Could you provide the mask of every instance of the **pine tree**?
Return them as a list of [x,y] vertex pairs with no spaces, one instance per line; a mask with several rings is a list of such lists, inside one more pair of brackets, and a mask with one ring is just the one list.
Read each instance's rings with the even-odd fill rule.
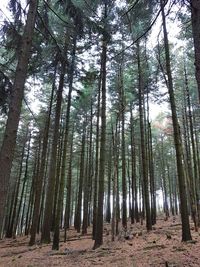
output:
[[0,231],[2,231],[3,222],[4,220],[6,203],[11,170],[15,147],[16,143],[17,133],[20,117],[22,102],[24,94],[24,87],[26,79],[28,68],[29,59],[31,55],[30,50],[31,52],[32,41],[33,37],[36,18],[38,1],[36,0],[31,0],[29,4],[29,8],[27,16],[26,24],[24,30],[21,43],[21,47],[20,52],[18,57],[18,61],[15,74],[14,84],[13,84],[11,101],[9,106],[9,110],[4,137],[0,153],[0,165],[2,170],[0,174],[0,182],[1,186],[0,193],[1,196],[0,201]]

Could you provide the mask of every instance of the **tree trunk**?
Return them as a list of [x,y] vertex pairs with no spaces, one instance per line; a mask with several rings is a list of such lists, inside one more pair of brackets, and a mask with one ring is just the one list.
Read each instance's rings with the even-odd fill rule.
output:
[[198,0],[190,0],[191,8],[192,27],[194,44],[195,58],[196,76],[197,83],[199,96],[199,103],[200,101],[200,1]]
[[38,0],[30,0],[29,4],[30,3],[23,35],[22,38],[21,50],[19,52],[18,62],[15,74],[14,84],[13,84],[11,101],[9,106],[9,110],[4,137],[0,153],[0,164],[1,168],[0,177],[0,196],[1,194],[0,203],[0,236],[2,232],[5,210],[8,190],[10,175],[16,142],[18,126],[20,118],[21,109],[24,92],[24,87],[27,74],[29,58],[31,49],[37,10]]
[[123,84],[123,73],[122,66],[120,66],[119,81],[119,85],[120,105],[121,120],[122,128],[121,136],[122,140],[121,143],[121,147],[122,167],[122,225],[126,230],[127,226],[127,191],[126,172],[126,163],[125,138],[125,100]]
[[139,99],[139,107],[140,125],[141,145],[142,168],[143,180],[144,192],[144,196],[146,215],[146,227],[148,231],[153,229],[152,228],[151,215],[149,199],[149,186],[148,175],[147,156],[145,144],[145,135],[143,109],[143,82],[141,65],[140,60],[140,51],[139,42],[137,42],[137,47],[138,67],[138,79]]
[[81,148],[80,168],[79,183],[78,194],[78,198],[76,212],[75,225],[74,223],[75,229],[76,229],[78,233],[80,233],[81,223],[81,219],[82,201],[83,183],[84,178],[85,160],[85,147],[86,131],[87,117],[85,121],[84,121],[82,137]]
[[11,212],[10,217],[7,229],[6,230],[6,236],[7,238],[11,238],[13,233],[13,229],[16,215],[17,209],[18,196],[20,187],[20,183],[23,170],[23,162],[25,154],[25,149],[28,136],[29,129],[27,125],[27,127],[26,132],[23,145],[21,157],[20,162],[19,173],[15,187],[15,189],[13,197],[13,203],[10,209],[11,209],[10,214]]
[[28,142],[27,153],[25,163],[25,170],[23,180],[22,188],[21,193],[20,200],[18,208],[17,213],[15,220],[15,223],[13,229],[13,237],[15,238],[17,227],[17,226],[19,222],[20,213],[23,201],[24,195],[24,194],[26,187],[28,176],[28,166],[30,151],[31,134],[30,134]]
[[113,177],[113,201],[112,210],[113,208],[112,217],[112,223],[111,227],[112,235],[112,241],[116,240],[115,239],[117,227],[116,228],[117,220],[118,220],[117,217],[117,178],[118,160],[118,124],[118,120],[116,120],[116,124],[115,133],[114,132],[114,127],[112,124],[112,152],[114,164]]
[[[100,107],[101,90],[102,74],[100,69],[100,74],[98,87],[97,106],[97,113],[96,118],[97,116],[96,129],[96,135],[95,150],[96,148],[95,155],[95,167],[94,180],[94,184],[93,201],[93,227],[92,234],[93,240],[95,239],[95,235],[97,218],[97,198],[98,186],[99,168],[99,125]],[[102,67],[102,57],[101,59],[101,69]]]
[[107,192],[107,196],[106,213],[106,222],[110,223],[111,217],[111,205],[110,201],[111,193],[111,184],[112,168],[112,142],[110,141],[109,149],[108,160],[108,179]]
[[170,56],[168,38],[167,30],[166,25],[166,21],[164,9],[164,0],[161,0],[161,6],[163,26],[164,42],[165,49],[166,67],[167,74],[168,80],[168,87],[171,109],[172,115],[172,119],[174,134],[174,140],[176,153],[177,171],[179,184],[180,204],[181,213],[182,227],[182,241],[187,241],[192,239],[190,231],[189,218],[188,216],[187,195],[185,176],[183,162],[183,156],[181,136],[179,124],[177,116],[176,106],[174,93],[172,75],[171,71]]
[[55,183],[57,152],[57,148],[59,136],[60,116],[61,111],[62,99],[62,95],[64,84],[64,80],[66,69],[66,62],[64,59],[61,63],[61,71],[60,76],[59,85],[57,93],[57,99],[54,124],[54,128],[53,139],[51,155],[48,184],[47,187],[46,198],[44,216],[43,225],[42,229],[41,242],[46,243],[50,243],[50,232],[52,224],[52,217],[53,203],[52,198],[54,195],[55,187]]
[[51,116],[52,109],[53,99],[55,88],[56,76],[57,68],[57,64],[56,64],[54,72],[53,82],[51,94],[49,107],[48,114],[45,125],[43,136],[43,140],[42,151],[40,169],[38,175],[36,179],[37,183],[35,185],[35,196],[33,213],[32,222],[30,233],[31,237],[30,238],[29,245],[34,245],[35,243],[35,237],[36,235],[39,218],[40,209],[40,205],[41,201],[43,184],[46,164],[45,165],[47,155],[48,141],[49,131]]
[[[98,200],[97,219],[95,239],[94,248],[96,248],[102,245],[103,241],[103,212],[104,190],[104,180],[105,166],[105,162],[106,134],[106,73],[107,51],[107,38],[106,34],[103,34],[102,53],[102,70],[101,68],[102,76],[102,85],[101,90],[102,94],[101,115],[101,134],[100,155],[99,176],[99,185]],[[105,10],[104,19],[108,18],[107,17],[107,3],[105,3]]]
[[82,234],[86,234],[87,232],[87,228],[89,224],[89,204],[91,188],[92,178],[92,140],[93,132],[92,134],[93,128],[93,105],[92,100],[91,98],[90,111],[90,121],[89,140],[89,147],[87,164],[87,168],[85,185],[84,192],[84,206],[83,221],[82,230]]
[[149,168],[150,182],[151,200],[151,213],[152,225],[156,224],[156,191],[155,184],[154,167],[153,149],[152,141],[153,143],[152,138],[151,125],[152,124],[148,123],[149,141]]
[[83,213],[82,230],[82,235],[83,235],[87,234],[88,220],[88,209],[89,191],[89,153],[88,140],[88,136],[89,134],[87,130],[87,135],[86,139],[87,145],[86,160],[84,176],[83,196]]
[[[191,103],[189,91],[187,74],[186,67],[187,66],[184,66],[185,78],[185,84],[187,103],[188,108],[189,126],[190,136],[192,147],[193,164],[191,164],[191,166],[193,170],[194,175],[190,178],[192,179],[191,183],[193,187],[192,188],[194,192],[194,194],[193,198],[196,199],[196,202],[192,208],[192,212],[194,213],[193,217],[196,218],[197,210],[198,212],[199,210],[199,202],[200,198],[199,193],[200,182],[199,179],[200,179],[198,171],[198,165],[196,151],[195,138],[194,133],[193,120]],[[194,220],[196,225],[196,220],[197,219],[194,219]],[[200,214],[198,214],[199,219],[200,218]],[[196,226],[196,230],[197,228],[197,224]]]
[[74,128],[72,131],[71,141],[70,150],[70,157],[68,169],[67,182],[66,187],[67,191],[66,202],[65,210],[64,227],[64,232],[65,230],[64,238],[64,242],[66,242],[67,234],[67,229],[69,229],[70,223],[70,215],[72,207],[71,206],[71,202],[73,199],[71,197],[72,191],[71,193],[72,181],[72,171],[73,153],[73,146],[74,132]]
[[[73,38],[73,48],[71,54],[71,58],[72,58],[70,66],[69,75],[69,90],[67,100],[67,105],[65,121],[65,131],[64,142],[63,155],[62,162],[61,179],[64,179],[66,166],[67,148],[68,141],[69,127],[70,118],[71,106],[71,102],[73,86],[74,76],[75,62],[76,50],[77,34],[75,34]],[[69,225],[70,204],[70,203],[66,202],[65,212],[66,210],[68,214],[68,221],[65,220],[64,224],[65,230],[65,241],[66,239],[66,230]],[[68,198],[70,201],[71,193],[71,185],[68,184],[68,189],[69,189],[67,193],[69,196],[69,198]],[[68,174],[70,175],[69,180],[70,184],[71,182],[70,180],[71,176],[71,172],[69,169]],[[72,163],[70,161],[70,169]],[[62,189],[63,193],[64,193],[64,188]],[[64,182],[61,183],[64,185]],[[66,216],[65,214],[65,218],[66,220]],[[72,148],[71,151],[72,153]],[[70,189],[70,193],[69,191]]]

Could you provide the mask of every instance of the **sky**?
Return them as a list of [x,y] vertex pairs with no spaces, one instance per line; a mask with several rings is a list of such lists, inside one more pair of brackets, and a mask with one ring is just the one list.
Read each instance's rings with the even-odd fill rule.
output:
[[1,0],[0,3],[0,20],[2,24],[2,19],[6,16],[10,17],[9,16],[9,13],[7,8],[6,8],[8,4],[8,0]]
[[[171,20],[167,20],[167,23],[169,35],[169,40],[175,44],[176,48],[182,45],[182,42],[177,40],[176,36],[179,34],[180,30],[180,26],[177,21],[173,22]],[[151,101],[150,101],[149,105],[150,115],[150,120],[154,120],[158,114],[162,111],[165,112],[169,112],[169,107],[168,105],[165,101],[161,104],[157,104]],[[148,44],[150,46],[153,48],[157,43],[158,39],[158,33],[160,32],[161,28],[161,18],[158,18],[158,19],[155,25],[153,26]],[[10,18],[9,12],[7,8],[6,8],[8,4],[8,0],[0,0],[0,22],[2,25],[4,17]],[[31,100],[31,108],[36,114],[39,110],[38,105],[39,101],[36,96],[32,93],[28,96]],[[173,11],[178,11],[176,10],[175,10]],[[166,90],[166,89],[167,88],[163,89]]]

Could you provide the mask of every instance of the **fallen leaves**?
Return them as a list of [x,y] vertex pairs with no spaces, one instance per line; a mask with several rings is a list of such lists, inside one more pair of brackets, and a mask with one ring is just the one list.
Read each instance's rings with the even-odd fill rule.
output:
[[[0,245],[0,267],[51,267],[55,266],[62,267],[90,267],[94,266],[117,267],[162,267],[166,266],[171,267],[200,267],[200,235],[194,231],[192,233],[193,237],[193,241],[187,242],[181,242],[181,230],[179,218],[177,216],[175,224],[172,217],[167,220],[160,219],[151,232],[147,232],[144,225],[137,224],[129,225],[126,231],[120,229],[119,241],[116,237],[116,242],[111,242],[111,236],[105,233],[104,238],[104,245],[95,250],[92,249],[94,242],[91,238],[91,228],[88,228],[88,236],[82,236],[71,229],[68,233],[68,239],[66,243],[62,241],[59,251],[51,251],[51,244],[47,245],[36,245],[30,248],[28,244],[29,239],[25,237],[20,237],[15,240],[9,239],[1,240]],[[109,230],[110,225],[105,225],[108,232]],[[63,234],[61,231],[61,238],[63,238]]]

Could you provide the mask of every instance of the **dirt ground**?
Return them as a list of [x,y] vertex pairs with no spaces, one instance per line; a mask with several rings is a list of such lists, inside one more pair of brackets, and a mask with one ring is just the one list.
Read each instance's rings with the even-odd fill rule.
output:
[[111,242],[111,235],[109,229],[109,225],[104,225],[104,242],[103,246],[95,250],[92,249],[94,243],[91,239],[91,228],[86,236],[82,236],[71,229],[68,233],[68,239],[66,243],[61,241],[59,251],[52,251],[51,245],[42,245],[38,244],[31,247],[28,246],[29,237],[19,237],[16,239],[8,239],[0,240],[0,267],[45,267],[58,266],[77,267],[90,266],[141,267],[155,267],[159,266],[178,267],[188,267],[192,266],[196,267],[200,267],[200,234],[194,231],[193,223],[191,227],[193,242],[181,242],[181,227],[179,218],[175,219],[171,217],[167,222],[163,218],[159,218],[156,225],[151,232],[147,233],[145,229],[145,225],[136,224],[128,226],[128,232],[124,239],[124,232],[121,231],[115,242]]

